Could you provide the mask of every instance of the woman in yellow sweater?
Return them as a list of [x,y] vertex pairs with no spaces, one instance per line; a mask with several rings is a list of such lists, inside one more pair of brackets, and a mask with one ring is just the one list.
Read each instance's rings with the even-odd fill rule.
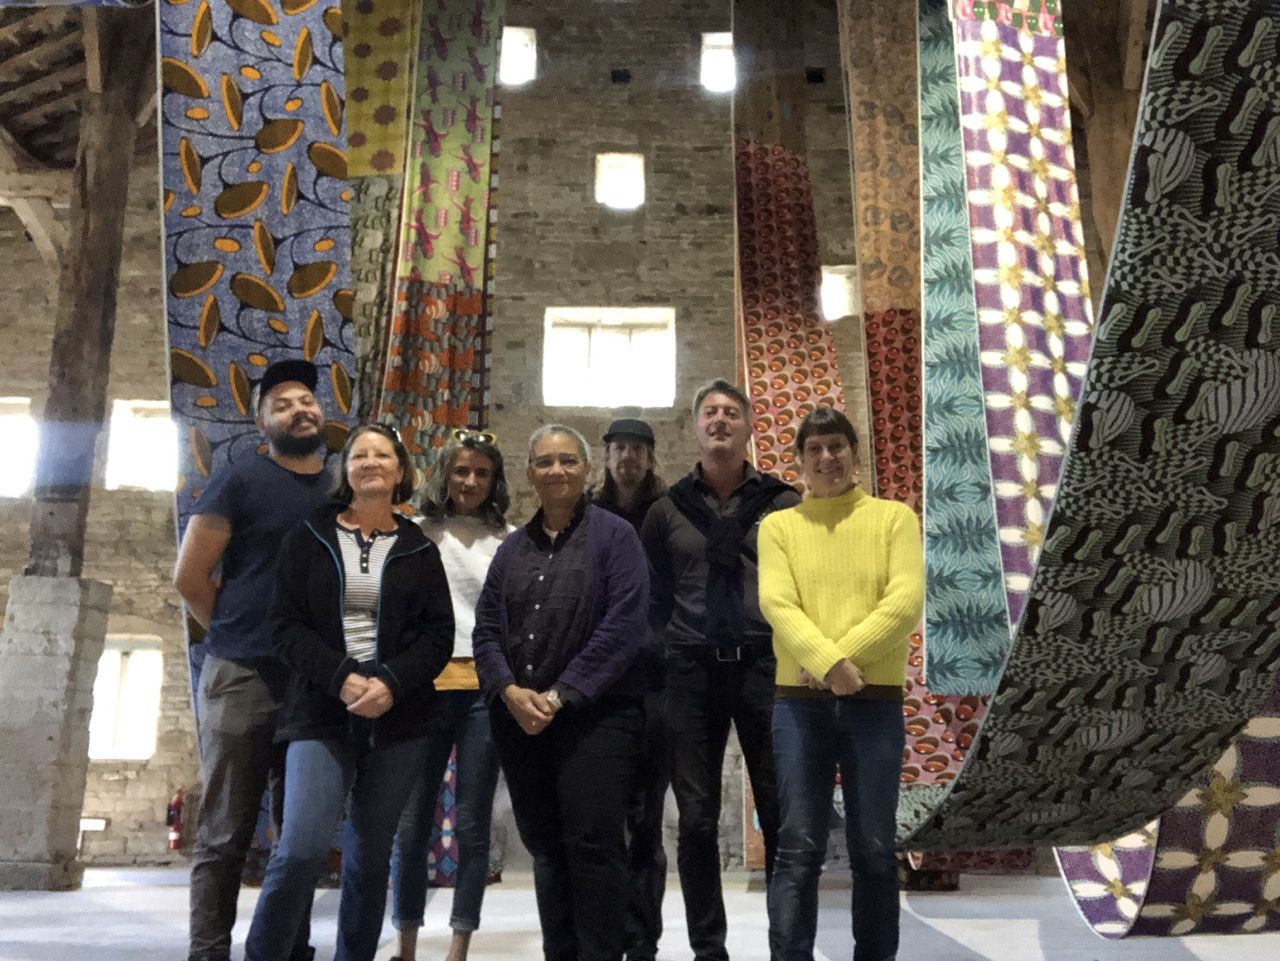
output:
[[847,417],[833,409],[819,407],[800,424],[795,445],[809,493],[802,505],[767,515],[759,531],[759,596],[762,611],[772,627],[778,674],[772,732],[782,824],[768,898],[771,954],[776,961],[812,960],[817,920],[818,886],[830,827],[832,787],[837,766],[841,774],[853,881],[852,922],[856,961],[890,961],[897,955],[899,905],[894,847],[896,811],[904,731],[901,701],[909,635],[919,620],[923,606],[924,568],[919,523],[908,506],[868,495],[855,485],[857,437]]

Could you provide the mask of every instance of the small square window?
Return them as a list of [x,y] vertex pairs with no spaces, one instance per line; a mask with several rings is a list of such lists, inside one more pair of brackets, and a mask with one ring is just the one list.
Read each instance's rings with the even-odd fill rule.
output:
[[705,88],[713,92],[729,92],[734,90],[736,85],[736,67],[732,32],[704,33],[702,37],[700,80]]
[[109,436],[105,483],[107,490],[129,488],[169,492],[175,489],[178,470],[178,449],[176,428],[170,417],[170,408],[167,401],[116,400],[113,405]]
[[155,636],[108,635],[94,684],[90,730],[89,757],[94,760],[147,760],[154,754],[163,679],[163,663],[160,638]]
[[637,208],[644,204],[645,196],[644,159],[642,154],[607,153],[596,155],[595,198],[598,203],[616,209],[628,210]]
[[498,76],[500,84],[504,86],[519,86],[536,78],[537,62],[536,31],[532,28],[505,26],[502,31]]
[[822,266],[822,281],[820,291],[821,307],[823,318],[830,322],[859,313],[860,309],[860,299],[858,285],[858,274],[856,265]]
[[0,497],[16,498],[25,496],[30,492],[34,479],[38,445],[38,427],[30,412],[30,399],[23,397],[0,397],[0,450],[4,450],[4,455],[0,460]]
[[543,361],[543,400],[548,406],[617,407],[624,406],[671,407],[675,399],[675,309],[668,307],[619,308],[595,307],[554,307],[546,309]]

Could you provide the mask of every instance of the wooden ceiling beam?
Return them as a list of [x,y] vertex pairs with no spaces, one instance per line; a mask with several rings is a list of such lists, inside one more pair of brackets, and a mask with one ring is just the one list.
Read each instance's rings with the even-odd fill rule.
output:
[[0,109],[9,104],[24,104],[39,97],[55,94],[67,86],[83,84],[85,80],[86,68],[84,62],[76,62],[24,84],[18,84],[0,93]]
[[[62,254],[66,249],[68,234],[67,228],[59,221],[50,200],[37,198],[31,199],[13,198],[11,205],[45,262],[54,269],[60,268]],[[15,172],[37,166],[20,146],[6,127],[0,124],[0,171]]]
[[10,83],[20,80],[30,68],[47,69],[64,58],[65,53],[81,43],[81,30],[73,29],[63,34],[47,38],[42,42],[0,62],[0,82]]
[[101,11],[93,7],[87,7],[82,12],[81,24],[84,54],[87,71],[86,76],[88,88],[91,93],[98,94],[102,92],[104,83],[101,50],[101,45],[99,41]]
[[74,8],[49,8],[31,11],[28,15],[19,17],[0,27],[0,46],[25,34],[33,33],[42,34],[52,31],[56,31],[74,17]]
[[47,118],[71,112],[71,108],[77,108],[87,91],[81,87],[76,87],[52,99],[42,101],[20,113],[10,114],[4,121],[12,128],[27,128],[38,125],[43,126],[43,121]]
[[71,171],[65,170],[46,169],[37,171],[19,170],[0,170],[0,205],[10,205],[13,199],[44,199],[56,203],[64,203],[69,199],[71,188]]

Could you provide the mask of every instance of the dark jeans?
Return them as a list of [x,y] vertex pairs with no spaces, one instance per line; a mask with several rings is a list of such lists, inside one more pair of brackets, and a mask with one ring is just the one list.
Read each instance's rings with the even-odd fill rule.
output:
[[544,731],[532,737],[523,733],[500,701],[493,706],[493,733],[510,793],[517,829],[533,859],[535,889],[546,961],[621,961],[626,944],[625,921],[628,897],[625,826],[625,812],[631,794],[642,720],[640,707],[600,705],[568,708],[554,719]]
[[[207,654],[202,663],[196,698],[201,773],[203,788],[196,817],[196,834],[190,881],[189,961],[228,961],[241,877],[261,808],[264,793],[270,785],[272,818],[279,838],[284,789],[284,747],[273,744],[279,704],[261,675],[254,669]],[[297,929],[293,958],[309,958],[308,942],[310,911],[309,906]]]
[[428,855],[440,790],[451,752],[456,748],[456,820],[454,831],[458,846],[458,861],[450,922],[452,930],[470,932],[478,929],[489,864],[490,832],[499,765],[492,738],[489,709],[478,689],[437,692],[426,745],[426,762],[401,816],[392,863],[393,922],[398,931],[422,927],[428,882]]
[[752,788],[766,851],[766,877],[771,877],[779,820],[770,732],[776,664],[771,654],[761,654],[739,662],[720,662],[710,648],[703,650],[673,649],[668,652],[666,682],[666,731],[671,781],[679,811],[677,864],[685,904],[690,943],[697,961],[727,961],[725,943],[727,928],[720,876],[719,823],[721,807],[721,784],[724,755],[731,723],[736,727]]
[[902,708],[898,701],[851,698],[807,699],[779,698],[774,707],[773,737],[782,819],[776,865],[768,892],[771,954],[776,961],[812,961],[817,922],[819,880],[825,856],[832,814],[832,787],[837,766],[840,772],[846,819],[846,838],[852,873],[852,929],[855,942],[854,961],[893,961],[899,941],[899,901],[895,845],[896,812],[904,735]]
[[330,843],[350,795],[350,809],[342,839],[341,891],[335,961],[373,961],[382,927],[386,899],[391,846],[406,799],[422,767],[425,740],[417,738],[369,747],[363,740],[301,740],[290,743],[287,755],[285,828],[269,863],[245,947],[245,961],[283,961],[303,915],[309,911],[318,879],[330,849]]
[[667,859],[663,844],[663,815],[669,779],[665,746],[663,709],[665,697],[661,689],[646,693],[643,739],[631,802],[627,812],[628,864],[631,891],[626,922],[628,961],[653,961],[662,932],[662,904],[666,885]]

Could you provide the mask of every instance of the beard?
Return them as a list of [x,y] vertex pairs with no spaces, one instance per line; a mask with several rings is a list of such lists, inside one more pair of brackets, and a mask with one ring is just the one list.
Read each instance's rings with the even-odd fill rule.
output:
[[293,457],[300,457],[307,456],[317,451],[324,443],[320,430],[310,435],[297,436],[289,432],[295,424],[291,424],[288,429],[280,430],[267,430],[266,435],[272,447],[282,455]]

